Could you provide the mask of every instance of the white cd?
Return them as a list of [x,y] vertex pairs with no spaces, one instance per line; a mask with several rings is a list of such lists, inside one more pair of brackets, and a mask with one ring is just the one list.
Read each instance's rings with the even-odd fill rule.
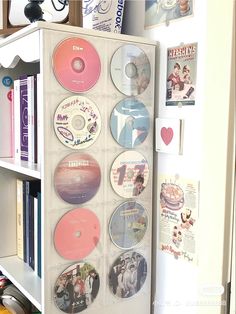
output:
[[118,90],[122,93],[128,96],[135,96],[140,94],[144,92],[148,86],[150,81],[151,73],[151,69],[149,60],[147,56],[143,50],[138,47],[134,45],[125,45],[117,49],[112,58],[111,63],[111,77],[113,82]]
[[149,174],[149,170],[148,163],[144,156],[140,153],[136,151],[125,151],[118,156],[113,163],[110,174],[110,178],[112,186],[116,193],[122,197],[127,198],[135,197],[140,195],[146,187],[148,180]]
[[83,96],[72,96],[62,101],[57,108],[54,117],[54,126],[55,132],[59,140],[66,146],[73,149],[83,149],[88,147],[92,145],[96,140],[99,135],[101,128],[101,118],[100,113],[96,105],[92,101],[87,98]]

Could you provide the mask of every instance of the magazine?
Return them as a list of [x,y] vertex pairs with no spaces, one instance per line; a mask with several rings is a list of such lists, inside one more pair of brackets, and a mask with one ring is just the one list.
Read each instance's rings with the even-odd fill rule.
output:
[[166,91],[166,106],[176,106],[191,105],[195,105],[196,80],[197,58],[197,43],[194,43],[167,49],[167,68]]

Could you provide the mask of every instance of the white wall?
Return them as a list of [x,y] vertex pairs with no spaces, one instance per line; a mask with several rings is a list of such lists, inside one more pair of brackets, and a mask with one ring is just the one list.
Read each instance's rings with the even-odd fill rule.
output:
[[[222,304],[219,288],[227,282],[227,260],[230,246],[225,246],[229,237],[229,221],[231,206],[231,187],[232,179],[231,175],[233,154],[232,149],[233,142],[232,137],[233,130],[228,130],[229,116],[233,116],[229,97],[231,54],[233,8],[233,0],[222,1],[195,1],[194,16],[177,21],[172,21],[169,26],[163,25],[144,31],[144,1],[127,0],[126,14],[124,20],[125,27],[123,31],[129,34],[145,36],[160,42],[159,60],[156,66],[159,79],[156,85],[158,93],[157,104],[159,117],[176,117],[185,119],[184,146],[184,156],[158,155],[158,173],[177,174],[186,178],[200,180],[200,203],[198,233],[198,249],[199,258],[198,267],[175,259],[171,256],[156,249],[156,279],[155,313],[162,314],[177,314],[192,313],[217,314],[226,309]],[[198,62],[195,106],[181,109],[165,107],[166,71],[167,48],[176,46],[182,43],[192,43],[198,41]],[[209,287],[207,293],[202,293],[202,288]],[[228,131],[232,134],[228,138]],[[224,294],[221,298],[225,300]]]

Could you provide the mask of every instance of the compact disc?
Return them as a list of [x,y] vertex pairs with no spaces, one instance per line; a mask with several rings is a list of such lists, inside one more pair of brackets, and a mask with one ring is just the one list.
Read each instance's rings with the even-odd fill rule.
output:
[[66,89],[70,91],[75,93],[84,92],[88,90],[94,86],[98,79],[100,75],[101,67],[100,59],[98,54],[96,50],[91,43],[84,39],[76,37],[72,37],[64,40],[59,43],[54,50],[52,59],[53,63],[53,68],[54,74],[59,83]]
[[140,153],[136,151],[125,151],[118,156],[113,163],[110,174],[110,178],[112,186],[116,193],[122,197],[128,198],[132,197],[137,196],[142,193],[146,186],[148,181],[149,174],[149,170],[147,161],[144,156]]
[[119,102],[115,107],[111,115],[110,124],[111,131],[114,138],[121,146],[128,148],[134,148],[144,142],[148,134],[150,126],[150,120],[149,113],[144,104],[134,98],[128,98]]
[[79,260],[85,258],[94,249],[97,244],[99,240],[100,234],[100,224],[98,219],[96,215],[90,210],[86,208],[78,208],[70,211],[63,215],[57,224],[54,231],[54,245],[57,251],[60,255],[66,259],[73,260]]
[[115,245],[122,249],[130,249],[139,243],[143,238],[147,229],[148,222],[148,218],[147,213],[144,207],[140,204],[134,201],[129,201],[123,203],[115,209],[110,220],[109,227],[109,231],[111,239]]
[[62,311],[66,313],[78,313],[88,308],[95,300],[97,296],[99,290],[100,284],[100,278],[98,273],[94,267],[90,263],[84,262],[78,262],[66,268],[58,277],[55,283],[54,288],[54,301],[57,307]]
[[95,104],[87,98],[82,96],[71,96],[60,103],[56,110],[54,117],[54,128],[57,136],[60,141],[66,146],[70,148],[77,149],[81,149],[86,148],[93,144],[97,138],[100,132],[101,128],[101,119],[99,111]]
[[124,94],[128,96],[137,95],[143,93],[149,85],[151,74],[151,69],[149,60],[147,56],[143,50],[136,46],[128,44],[118,48],[112,57],[111,64],[111,77],[114,84],[119,91]]
[[135,251],[129,251],[122,254],[116,259],[111,268],[109,274],[109,286],[112,293],[118,297],[123,298],[127,298],[131,297],[137,293],[141,289],[145,282],[147,275],[147,263],[145,258],[139,253]]
[[100,185],[101,177],[101,171],[98,163],[93,157],[86,153],[73,153],[66,156],[57,166],[55,170],[54,177],[54,182],[55,188],[60,197],[65,201],[72,204],[79,204],[84,203],[91,199],[97,192]]

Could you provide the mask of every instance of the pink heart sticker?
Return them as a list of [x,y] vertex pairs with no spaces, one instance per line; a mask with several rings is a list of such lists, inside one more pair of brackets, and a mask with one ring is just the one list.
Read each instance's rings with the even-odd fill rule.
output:
[[165,144],[168,145],[171,141],[173,137],[174,134],[173,129],[169,127],[170,128],[165,128],[164,126],[161,130],[161,137]]

